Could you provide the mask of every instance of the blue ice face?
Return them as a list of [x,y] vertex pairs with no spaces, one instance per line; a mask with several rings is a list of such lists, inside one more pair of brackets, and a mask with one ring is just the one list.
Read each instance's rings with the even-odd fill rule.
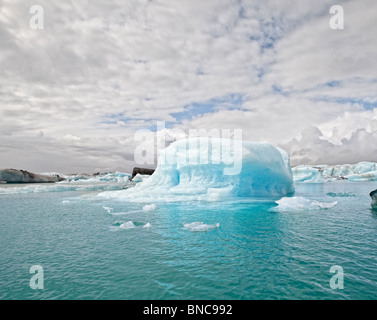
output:
[[[128,199],[154,199],[177,201],[184,199],[191,200],[220,200],[237,197],[281,197],[294,192],[292,174],[289,162],[289,157],[284,151],[266,143],[257,143],[238,140],[215,138],[210,139],[198,137],[179,140],[173,143],[160,154],[159,163],[153,175],[135,187],[124,192],[118,192],[113,196]],[[103,196],[111,196],[111,193]]]

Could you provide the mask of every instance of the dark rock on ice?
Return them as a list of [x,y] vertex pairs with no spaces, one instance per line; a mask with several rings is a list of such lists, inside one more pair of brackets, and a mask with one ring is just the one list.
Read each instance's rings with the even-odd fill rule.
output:
[[375,190],[370,193],[370,197],[372,198],[372,202],[371,204],[373,208],[377,209],[377,189]]
[[134,167],[133,170],[131,180],[138,174],[143,175],[152,175],[154,173],[155,169],[151,169],[145,168]]
[[9,169],[0,169],[0,180],[9,183],[49,183],[58,182],[66,179],[56,174],[38,174],[29,172],[25,170]]

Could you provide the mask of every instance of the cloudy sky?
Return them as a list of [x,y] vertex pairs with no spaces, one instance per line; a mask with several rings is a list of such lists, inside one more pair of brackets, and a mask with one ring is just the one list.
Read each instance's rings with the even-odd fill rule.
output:
[[[330,1],[326,0],[152,0],[94,1],[0,0],[0,169],[9,167],[39,172],[53,171],[67,173],[103,170],[130,170],[134,165],[135,131],[144,128],[156,130],[156,121],[165,121],[168,130],[181,129],[242,129],[245,140],[270,142],[290,152],[292,164],[353,163],[364,160],[377,161],[377,0]],[[330,28],[330,7],[336,4],[344,8],[344,30]],[[37,4],[43,8],[45,29],[32,29],[30,7]]]

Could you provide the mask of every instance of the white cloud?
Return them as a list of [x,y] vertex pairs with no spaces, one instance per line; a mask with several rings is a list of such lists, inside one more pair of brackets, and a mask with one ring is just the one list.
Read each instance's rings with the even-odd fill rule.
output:
[[344,138],[342,139],[342,143],[337,145],[323,139],[321,131],[315,127],[304,129],[301,139],[293,139],[287,143],[279,146],[291,154],[291,165],[293,166],[304,163],[309,164],[325,164],[334,165],[332,164],[357,163],[363,161],[376,161],[376,157],[377,147],[376,143],[377,137],[377,131],[369,132],[364,129],[359,129],[352,133],[350,139]]
[[[39,171],[90,171],[96,169],[130,170],[133,165],[134,133],[138,128],[155,126],[157,120],[169,121],[176,128],[242,128],[245,139],[292,145],[306,150],[298,161],[321,161],[330,156],[321,149],[326,141],[350,150],[354,147],[359,153],[356,158],[351,151],[343,153],[338,162],[349,162],[353,159],[372,157],[362,139],[371,144],[375,138],[375,112],[363,109],[363,102],[373,107],[377,100],[375,89],[377,64],[374,32],[377,19],[377,4],[373,1],[341,1],[345,14],[345,30],[330,30],[329,25],[331,1],[246,1],[213,0],[203,1],[85,1],[39,1],[45,12],[44,30],[32,30],[29,26],[31,0],[16,1],[4,0],[0,2],[0,66],[2,73],[0,80],[0,167],[19,167]],[[236,93],[243,98],[239,105],[208,109],[207,113],[178,121],[174,117],[194,102],[203,103]],[[304,148],[309,141],[314,144],[312,148]]]

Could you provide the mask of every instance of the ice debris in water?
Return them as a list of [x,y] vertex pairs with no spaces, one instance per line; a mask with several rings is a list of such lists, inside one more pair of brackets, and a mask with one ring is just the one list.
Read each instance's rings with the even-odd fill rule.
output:
[[123,222],[117,222],[114,224],[113,225],[112,229],[127,229],[144,228],[151,228],[151,223],[149,222],[146,223],[134,222],[130,220],[131,221]]
[[326,202],[320,202],[316,200],[310,200],[303,197],[285,197],[275,202],[279,205],[277,207],[273,208],[273,210],[282,211],[296,211],[322,209],[328,209],[334,207],[338,202],[336,201],[328,203]]
[[219,228],[220,224],[221,223],[211,224],[213,225],[205,224],[202,222],[193,222],[191,223],[184,223],[183,225],[184,229],[191,231],[195,231],[200,232],[207,231],[213,229]]
[[134,228],[136,227],[134,223],[131,221],[127,221],[129,222],[122,223],[119,227],[123,229],[129,229]]
[[108,206],[103,206],[103,209],[109,213],[110,215],[111,213],[113,209],[114,208],[106,207]]
[[147,205],[143,206],[143,210],[148,211],[150,211],[156,209],[156,205],[154,204],[149,204],[151,205]]

